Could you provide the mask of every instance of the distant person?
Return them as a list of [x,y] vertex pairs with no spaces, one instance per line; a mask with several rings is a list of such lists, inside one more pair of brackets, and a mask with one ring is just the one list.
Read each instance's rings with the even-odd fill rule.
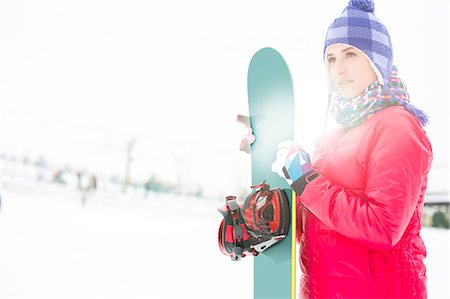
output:
[[145,192],[144,197],[147,198],[148,194],[151,189],[152,184],[151,180],[147,180],[144,184],[144,188]]
[[93,174],[91,174],[89,178],[89,182],[88,189],[91,191],[96,191],[97,189],[97,179],[95,175]]
[[77,171],[76,173],[77,177],[77,186],[79,190],[82,190],[82,179],[83,173],[81,171]]
[[66,184],[66,183],[63,178],[63,176],[64,172],[61,170],[56,171],[53,175],[53,177],[52,181],[56,183],[62,184]]
[[331,111],[341,127],[325,136],[316,149],[311,162],[307,153],[292,142],[281,143],[273,169],[288,181],[297,194],[297,239],[300,244],[300,263],[303,274],[300,284],[301,298],[427,298],[426,269],[423,261],[426,255],[425,245],[420,235],[425,192],[433,155],[431,146],[423,127],[427,122],[426,114],[411,104],[406,87],[397,74],[397,69],[392,65],[393,54],[390,36],[386,28],[374,14],[373,1],[353,0],[330,26],[326,36],[323,55],[332,93]]
[[86,204],[89,191],[93,188],[93,184],[95,184],[95,189],[96,187],[96,182],[92,177],[92,175],[88,176],[85,171],[77,171],[77,179],[78,189],[80,190],[81,196],[81,203],[84,208]]

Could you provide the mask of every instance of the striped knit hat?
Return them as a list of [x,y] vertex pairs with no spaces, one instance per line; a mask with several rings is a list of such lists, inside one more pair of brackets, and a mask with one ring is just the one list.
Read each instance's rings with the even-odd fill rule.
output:
[[374,14],[374,4],[372,0],[350,0],[347,6],[339,17],[335,19],[328,29],[325,42],[324,51],[324,59],[326,56],[328,47],[333,44],[345,44],[357,48],[366,54],[381,84],[387,83],[391,73],[393,57],[391,40],[388,32],[386,28],[378,19]]

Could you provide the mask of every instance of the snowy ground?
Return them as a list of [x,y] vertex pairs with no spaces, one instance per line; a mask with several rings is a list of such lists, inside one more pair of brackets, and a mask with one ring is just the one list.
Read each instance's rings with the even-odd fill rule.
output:
[[[222,216],[215,210],[222,202],[195,198],[185,198],[168,195],[154,194],[145,199],[141,194],[127,195],[108,193],[92,194],[83,209],[80,195],[77,190],[55,184],[39,183],[4,177],[0,218],[0,298],[182,298],[231,298],[252,298],[252,262],[251,258],[236,262],[232,262],[221,254],[217,246],[217,230]],[[429,298],[450,298],[449,283],[449,230],[425,228],[423,236],[428,248],[427,264],[429,280]]]

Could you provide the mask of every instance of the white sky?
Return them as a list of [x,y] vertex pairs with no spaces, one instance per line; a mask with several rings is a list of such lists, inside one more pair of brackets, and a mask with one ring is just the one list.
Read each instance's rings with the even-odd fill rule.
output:
[[[323,123],[327,94],[322,58],[322,49],[326,28],[343,9],[347,1],[149,1],[94,1],[53,1],[1,2],[0,45],[0,139],[3,153],[35,158],[42,153],[53,165],[87,168],[97,172],[123,174],[125,165],[124,144],[133,137],[137,138],[132,169],[133,177],[144,179],[155,173],[174,182],[178,176],[187,185],[203,184],[211,193],[231,192],[249,184],[249,157],[237,151],[240,138],[246,131],[235,122],[235,114],[247,112],[246,72],[252,55],[262,47],[272,46],[282,53],[290,68],[294,83],[297,116],[296,137],[301,144],[311,143],[320,130]],[[413,103],[426,111],[432,119],[427,131],[434,147],[435,161],[430,178],[430,188],[437,191],[448,190],[449,82],[448,1],[384,1],[376,1],[376,14],[387,26],[394,44],[394,61],[411,94]]]

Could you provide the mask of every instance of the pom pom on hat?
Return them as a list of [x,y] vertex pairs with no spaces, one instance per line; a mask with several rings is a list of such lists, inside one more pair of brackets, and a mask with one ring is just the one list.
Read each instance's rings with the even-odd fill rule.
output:
[[329,27],[326,36],[324,48],[324,60],[329,46],[333,44],[345,44],[356,48],[364,52],[371,62],[377,75],[379,83],[384,84],[388,82],[392,69],[393,56],[392,47],[390,36],[386,28],[374,14],[374,2],[371,0],[350,0],[347,7],[344,10],[341,15],[336,18]]
[[374,2],[370,0],[350,0],[348,4],[348,6],[350,6],[367,12],[371,12],[373,13],[375,9],[374,4]]

